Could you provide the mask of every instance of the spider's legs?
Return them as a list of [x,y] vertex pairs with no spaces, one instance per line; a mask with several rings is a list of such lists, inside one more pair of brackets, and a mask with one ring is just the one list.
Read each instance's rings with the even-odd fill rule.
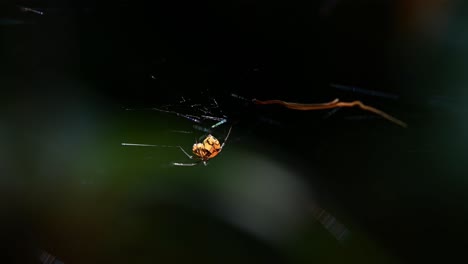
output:
[[200,163],[183,163],[173,162],[172,165],[175,166],[179,166],[186,167],[195,166],[199,164]]
[[218,123],[217,123],[211,126],[211,128],[215,128],[227,122],[227,120],[225,119],[220,120]]
[[200,116],[205,119],[213,120],[215,121],[219,121],[210,127],[212,128],[215,128],[227,122],[227,119],[225,118],[216,117],[204,115]]
[[228,139],[232,129],[232,125],[229,129],[229,130],[221,146],[221,150],[223,148],[225,144]]
[[182,152],[190,159],[194,158],[186,152],[181,146],[176,146],[179,147]]
[[[195,166],[199,164],[200,164],[200,160],[199,162],[191,163],[183,163],[173,162],[172,165],[175,166],[179,166],[186,167]],[[207,166],[207,162],[206,161],[202,161],[202,164],[206,166]]]
[[144,144],[128,143],[121,143],[122,146],[132,146],[149,147],[175,147],[180,149],[189,159],[193,159],[193,157],[186,152],[181,146],[177,146],[161,145]]

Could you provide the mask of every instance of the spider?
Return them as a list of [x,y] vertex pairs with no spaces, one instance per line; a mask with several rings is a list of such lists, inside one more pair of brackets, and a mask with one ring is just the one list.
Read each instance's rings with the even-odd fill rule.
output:
[[180,149],[188,158],[193,160],[197,160],[197,162],[191,163],[183,163],[173,162],[172,165],[177,166],[193,166],[197,165],[201,162],[206,166],[208,161],[213,158],[217,156],[222,150],[225,144],[229,137],[232,127],[232,125],[229,129],[227,134],[222,144],[221,144],[217,138],[210,134],[200,143],[196,142],[192,147],[192,151],[195,156],[196,157],[192,156],[180,146],[155,145],[147,144],[122,143],[120,144],[123,146],[135,146],[158,147],[176,147]]
[[187,157],[191,159],[198,159],[199,161],[194,163],[172,163],[173,165],[178,166],[192,166],[196,165],[201,161],[206,166],[208,161],[213,158],[217,156],[222,150],[226,142],[229,137],[232,127],[232,125],[229,129],[227,134],[222,144],[220,144],[219,140],[210,134],[200,143],[197,142],[193,145],[192,150],[193,154],[197,157],[190,156],[181,146],[180,148]]

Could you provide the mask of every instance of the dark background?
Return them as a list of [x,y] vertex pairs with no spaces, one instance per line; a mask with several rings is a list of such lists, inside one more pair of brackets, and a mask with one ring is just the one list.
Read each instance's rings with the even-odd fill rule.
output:
[[[431,261],[448,262],[463,255],[463,244],[466,240],[467,201],[466,190],[466,152],[468,144],[466,69],[467,56],[466,5],[460,1],[375,1],[323,0],[319,1],[154,1],[150,4],[142,1],[115,1],[110,4],[81,1],[12,1],[0,4],[0,19],[1,155],[2,245],[9,263],[34,263],[35,250],[41,249],[57,256],[66,263],[133,262],[237,262],[244,261],[294,263],[328,262],[339,263],[420,263]],[[119,148],[119,143],[130,138],[153,142],[175,141],[180,137],[159,132],[176,127],[190,128],[189,121],[148,112],[127,112],[125,108],[140,108],[177,103],[181,96],[202,102],[215,97],[233,128],[233,135],[226,145],[234,150],[256,153],[296,172],[304,185],[314,193],[314,200],[348,227],[353,236],[343,243],[335,240],[315,221],[292,240],[271,243],[216,217],[205,205],[213,200],[204,190],[216,176],[227,175],[226,168],[245,173],[238,157],[228,157],[228,148],[208,166],[181,171],[155,168],[167,160],[146,161],[142,152]],[[409,126],[405,129],[357,109],[343,109],[327,117],[328,111],[296,112],[279,107],[255,106],[232,97],[231,92],[247,98],[272,99],[310,103],[326,102],[338,97],[343,100],[361,100],[405,121]],[[190,207],[159,197],[158,191],[147,191],[161,184],[153,179],[154,175],[173,176],[178,183],[165,183],[177,199],[190,200]],[[334,88],[329,84],[340,84],[393,95],[389,98]],[[188,136],[180,145],[190,146],[195,138]],[[164,150],[147,155],[176,156]],[[20,8],[29,7],[41,11],[43,16]],[[202,174],[212,179],[194,183]],[[227,130],[223,128],[217,132],[222,136]]]

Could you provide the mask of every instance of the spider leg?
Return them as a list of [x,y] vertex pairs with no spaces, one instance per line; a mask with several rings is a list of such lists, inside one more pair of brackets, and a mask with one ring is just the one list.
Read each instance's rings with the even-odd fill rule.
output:
[[215,124],[211,126],[211,128],[215,128],[227,122],[227,121],[228,120],[224,119]]
[[193,157],[186,152],[181,146],[177,146],[161,145],[144,144],[126,143],[121,143],[122,146],[134,146],[151,147],[175,147],[180,149],[189,159],[193,159]]
[[215,116],[202,115],[201,117],[205,119],[217,121],[219,121],[210,127],[212,128],[215,128],[227,122],[227,119],[226,118],[214,117]]
[[226,137],[225,138],[221,146],[221,150],[222,150],[225,144],[228,139],[232,129],[232,125],[229,129],[229,130]]
[[193,159],[193,157],[186,152],[181,146],[176,146],[179,147],[182,152],[190,159]]
[[184,166],[186,167],[195,166],[201,163],[199,162],[202,162],[204,166],[207,166],[208,165],[207,161],[203,160],[204,161],[199,160],[198,162],[192,163],[181,163],[173,162],[172,165],[175,166]]
[[206,119],[217,121],[221,121],[226,119],[218,117],[217,117],[205,115],[200,116],[205,119]]
[[198,165],[200,163],[183,163],[173,162],[172,165],[175,166],[187,167],[194,166]]

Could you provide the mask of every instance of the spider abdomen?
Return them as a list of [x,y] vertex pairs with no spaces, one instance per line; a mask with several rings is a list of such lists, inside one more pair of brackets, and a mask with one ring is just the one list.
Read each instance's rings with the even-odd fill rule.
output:
[[193,146],[192,150],[195,155],[199,158],[204,161],[206,161],[218,155],[221,150],[221,145],[218,139],[211,135],[208,135],[203,141],[202,143],[195,143]]

